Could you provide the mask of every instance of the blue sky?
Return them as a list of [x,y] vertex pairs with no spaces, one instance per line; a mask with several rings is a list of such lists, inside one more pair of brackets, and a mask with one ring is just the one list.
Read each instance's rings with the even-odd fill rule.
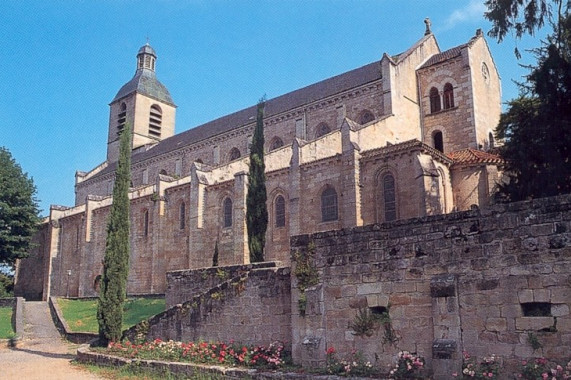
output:
[[[261,96],[274,97],[380,59],[385,51],[393,56],[405,50],[422,37],[425,29],[424,18],[429,17],[440,48],[444,50],[467,42],[479,27],[488,32],[490,25],[483,17],[483,0],[210,0],[76,0],[3,0],[0,18],[0,146],[5,146],[35,182],[43,215],[47,215],[50,204],[74,205],[74,176],[76,170],[88,171],[105,160],[109,111],[108,105],[122,85],[131,79],[135,72],[137,51],[148,40],[157,53],[157,77],[168,88],[177,106],[176,132],[180,132],[256,103]],[[487,37],[502,79],[504,102],[517,96],[517,88],[512,82],[527,72],[518,65],[533,62],[528,54],[518,62],[512,53],[516,44],[510,35],[501,45]],[[538,45],[538,36],[516,43],[520,50]]]

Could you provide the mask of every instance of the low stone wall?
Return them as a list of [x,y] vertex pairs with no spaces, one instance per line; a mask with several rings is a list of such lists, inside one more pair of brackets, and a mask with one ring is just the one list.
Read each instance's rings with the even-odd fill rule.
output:
[[[217,375],[223,375],[225,379],[231,380],[236,379],[261,380],[279,379],[312,380],[339,380],[347,378],[329,375],[325,376],[299,373],[287,373],[274,371],[268,372],[260,371],[253,369],[202,365],[190,363],[168,362],[153,360],[140,360],[123,358],[90,351],[89,347],[84,346],[77,349],[77,361],[84,363],[90,363],[102,366],[117,367],[133,365],[138,369],[146,369],[191,377],[198,374],[203,376],[209,373]],[[366,378],[356,377],[351,378],[355,380],[363,380]]]
[[177,304],[181,304],[205,292],[205,290],[215,288],[229,279],[236,278],[249,271],[254,269],[275,268],[279,266],[279,263],[273,262],[260,263],[219,267],[213,267],[190,270],[183,270],[168,272],[166,276],[167,286],[167,290],[165,296],[167,310]]
[[[290,268],[266,268],[262,265],[212,268],[208,271],[203,270],[180,272],[176,272],[176,287],[169,285],[169,292],[186,294],[185,283],[194,286],[194,296],[187,301],[176,305],[127,331],[125,335],[132,340],[145,337],[149,340],[160,338],[164,340],[193,341],[228,341],[232,340],[246,344],[265,345],[275,341],[287,342],[288,346],[291,341],[291,317]],[[170,302],[181,297],[167,294]],[[216,282],[221,282],[212,288],[207,287]],[[205,272],[209,278],[203,278]]]
[[81,344],[84,343],[88,343],[98,338],[98,334],[94,333],[84,332],[73,332],[69,327],[66,321],[63,317],[63,315],[57,301],[57,297],[50,297],[48,302],[49,302],[50,311],[52,315],[52,318],[58,330],[69,342]]
[[[518,365],[521,359],[540,356],[566,363],[571,357],[571,195],[497,206],[485,210],[478,210],[294,237],[291,241],[293,266],[292,273],[296,271],[300,254],[308,254],[318,277],[317,284],[305,291],[305,316],[297,308],[301,296],[298,277],[292,276],[292,340],[294,361],[305,366],[323,365],[326,349],[334,347],[340,356],[347,355],[353,350],[361,351],[369,360],[385,365],[393,364],[398,350],[409,350],[425,357],[436,378],[448,378],[452,372],[460,370],[463,349],[480,358],[492,354],[500,355],[508,371]],[[381,325],[373,323],[371,330],[358,331],[359,316],[384,313],[390,316],[390,323]],[[531,345],[535,338],[539,346]]]

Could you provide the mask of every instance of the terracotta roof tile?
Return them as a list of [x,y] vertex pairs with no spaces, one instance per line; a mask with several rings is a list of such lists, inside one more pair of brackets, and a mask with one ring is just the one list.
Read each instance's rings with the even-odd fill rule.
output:
[[474,149],[469,148],[462,150],[448,153],[447,156],[454,161],[454,164],[498,164],[503,163],[503,159],[498,155]]

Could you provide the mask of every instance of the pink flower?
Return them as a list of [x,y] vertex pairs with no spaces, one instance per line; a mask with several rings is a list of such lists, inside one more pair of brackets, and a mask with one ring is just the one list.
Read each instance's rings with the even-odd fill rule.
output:
[[453,378],[454,377],[457,377],[458,376],[457,372],[456,372],[452,373]]
[[489,372],[491,373],[488,373],[488,377],[491,377],[489,378],[493,377],[493,373]]

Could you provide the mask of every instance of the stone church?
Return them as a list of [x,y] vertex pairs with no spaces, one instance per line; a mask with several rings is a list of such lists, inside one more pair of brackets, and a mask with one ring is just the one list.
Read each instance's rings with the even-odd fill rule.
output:
[[[385,52],[379,60],[266,101],[265,114],[266,168],[269,220],[264,258],[289,265],[291,236],[454,212],[487,205],[500,175],[500,158],[493,153],[494,143],[493,133],[501,113],[501,85],[497,70],[481,29],[464,44],[442,51],[428,24],[425,34],[412,46],[396,56]],[[132,126],[131,249],[128,294],[164,294],[167,271],[212,266],[214,250],[217,244],[220,266],[249,263],[245,218],[249,148],[255,124],[256,105],[175,134],[176,105],[166,86],[157,79],[158,55],[148,43],[137,52],[135,75],[117,93],[110,104],[106,160],[93,169],[76,173],[74,207],[53,206],[36,238],[38,246],[32,257],[20,263],[26,274],[17,278],[16,293],[30,298],[45,299],[50,296],[95,297],[105,248],[106,230],[119,146],[118,133],[127,125]]]

